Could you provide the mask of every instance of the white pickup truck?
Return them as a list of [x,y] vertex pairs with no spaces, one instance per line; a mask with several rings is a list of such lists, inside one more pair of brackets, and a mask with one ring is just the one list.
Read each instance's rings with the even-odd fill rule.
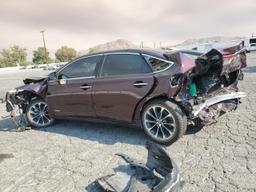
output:
[[248,52],[252,51],[256,51],[256,37],[252,38],[250,38],[249,41],[249,43],[247,47],[246,48],[247,53]]

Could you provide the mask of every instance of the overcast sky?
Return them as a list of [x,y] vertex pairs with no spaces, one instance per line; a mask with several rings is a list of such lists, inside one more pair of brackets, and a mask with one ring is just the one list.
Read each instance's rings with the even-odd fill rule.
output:
[[42,45],[42,38],[40,32],[44,28],[45,32],[47,46],[51,52],[63,45],[67,45],[75,48],[78,50],[83,50],[95,45],[120,38],[129,40],[137,44],[142,41],[149,45],[156,41],[161,41],[163,45],[169,45],[181,42],[189,38],[196,38],[214,36],[250,36],[252,32],[256,32],[256,4],[255,0],[0,0],[0,49],[17,44],[25,47],[30,51]]

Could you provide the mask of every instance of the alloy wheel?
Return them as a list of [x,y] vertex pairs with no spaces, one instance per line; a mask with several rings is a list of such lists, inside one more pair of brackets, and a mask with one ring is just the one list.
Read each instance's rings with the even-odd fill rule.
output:
[[177,128],[176,122],[174,117],[167,108],[163,107],[164,106],[153,105],[146,110],[143,116],[143,122],[145,129],[152,137],[157,139],[163,141],[170,139],[174,134]]
[[52,121],[52,120],[49,115],[48,111],[48,107],[46,103],[44,102],[36,102],[35,104],[30,107],[29,111],[28,115],[29,114],[30,119],[37,127],[41,127],[49,125]]

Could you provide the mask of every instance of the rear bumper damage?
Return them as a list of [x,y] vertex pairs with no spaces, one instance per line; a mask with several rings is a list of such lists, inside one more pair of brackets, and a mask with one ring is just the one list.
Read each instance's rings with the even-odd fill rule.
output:
[[194,107],[193,111],[192,114],[193,112],[193,117],[198,117],[200,113],[203,109],[206,109],[215,104],[225,101],[229,100],[242,98],[247,96],[245,92],[235,92],[231,93],[222,95],[218,95],[214,97],[208,99],[203,103],[199,105],[195,106]]
[[245,49],[240,45],[220,50],[212,49],[212,50],[198,57],[194,61],[194,67],[186,71],[179,76],[181,77],[180,89],[174,98],[177,103],[179,104],[190,120],[196,122],[199,118],[203,124],[208,124],[216,121],[217,117],[221,116],[222,114],[236,110],[237,107],[240,102],[240,98],[246,97],[246,93],[239,92],[238,87],[238,81],[243,79],[243,74],[241,70],[242,68],[246,67],[246,58]]
[[109,192],[169,192],[179,192],[184,184],[184,181],[180,175],[178,168],[174,161],[171,159],[163,148],[155,144],[151,143],[147,143],[146,147],[148,150],[148,158],[146,164],[138,161],[123,154],[116,154],[125,160],[129,165],[125,168],[121,166],[115,169],[115,174],[105,176],[98,179],[90,185],[86,187],[86,191],[91,192],[100,192],[104,191]]

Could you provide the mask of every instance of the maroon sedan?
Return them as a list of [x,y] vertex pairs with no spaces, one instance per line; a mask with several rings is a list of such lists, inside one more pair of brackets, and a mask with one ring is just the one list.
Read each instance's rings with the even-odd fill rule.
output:
[[69,63],[55,72],[50,74],[47,78],[29,79],[24,80],[25,85],[7,93],[6,97],[7,105],[7,111],[13,111],[15,104],[19,107],[30,125],[34,127],[41,127],[48,126],[56,119],[79,119],[94,118],[106,120],[115,120],[140,125],[148,136],[158,143],[169,144],[181,137],[186,132],[187,124],[199,121],[204,124],[214,122],[218,116],[236,109],[240,98],[245,96],[245,93],[239,92],[237,87],[238,79],[243,79],[241,68],[246,67],[246,56],[242,45],[232,47],[220,50],[213,49],[205,54],[193,51],[153,51],[136,49],[109,51],[81,57]]

